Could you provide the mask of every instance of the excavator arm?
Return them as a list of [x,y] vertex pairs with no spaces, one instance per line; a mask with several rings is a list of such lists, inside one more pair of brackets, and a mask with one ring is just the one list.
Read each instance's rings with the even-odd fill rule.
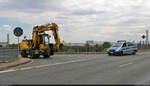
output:
[[35,26],[33,29],[33,37],[34,47],[36,47],[37,43],[37,39],[38,33],[41,33],[47,31],[52,31],[52,33],[54,37],[56,44],[56,50],[60,50],[58,49],[62,46],[60,45],[64,45],[64,40],[61,44],[59,35],[58,30],[58,25],[56,23],[52,23],[50,24],[49,22],[48,24],[40,26]]

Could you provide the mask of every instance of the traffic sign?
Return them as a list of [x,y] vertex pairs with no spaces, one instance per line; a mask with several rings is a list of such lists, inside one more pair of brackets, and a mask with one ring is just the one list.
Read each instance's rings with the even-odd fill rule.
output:
[[142,35],[143,40],[146,36],[144,35]]
[[14,35],[18,37],[19,37],[23,34],[23,30],[19,27],[16,27],[14,30]]

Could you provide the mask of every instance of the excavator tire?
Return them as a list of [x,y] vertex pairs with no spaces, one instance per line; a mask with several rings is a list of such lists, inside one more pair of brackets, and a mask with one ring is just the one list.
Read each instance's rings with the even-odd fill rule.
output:
[[45,53],[43,54],[44,58],[49,58],[50,56],[50,49],[45,50]]
[[21,52],[21,56],[24,57],[28,58],[26,57],[28,57],[28,53],[27,55],[26,50],[22,50]]
[[35,54],[30,57],[34,59],[39,58],[39,56],[40,55]]
[[39,58],[40,55],[38,54],[31,53],[31,58],[34,59]]
[[49,48],[46,50],[44,56],[43,54],[44,58],[48,58],[52,55],[54,55],[54,48],[53,44],[49,44]]
[[49,58],[50,56],[46,54],[42,56],[44,56],[44,58]]
[[53,44],[49,44],[50,50],[50,55],[54,55],[54,45]]

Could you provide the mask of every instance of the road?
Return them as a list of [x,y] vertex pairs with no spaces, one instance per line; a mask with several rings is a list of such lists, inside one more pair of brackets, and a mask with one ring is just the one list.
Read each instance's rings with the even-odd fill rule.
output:
[[146,52],[148,53],[137,53],[137,55],[116,56],[109,56],[104,54],[90,55],[55,55],[53,56],[49,59],[34,59],[33,62],[4,71],[0,71],[0,83],[3,84],[143,84],[150,83],[150,52]]

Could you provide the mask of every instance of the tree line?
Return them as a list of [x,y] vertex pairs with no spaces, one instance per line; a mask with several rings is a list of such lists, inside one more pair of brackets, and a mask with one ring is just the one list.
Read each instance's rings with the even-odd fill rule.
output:
[[89,43],[87,43],[83,46],[65,46],[59,51],[62,52],[74,53],[77,52],[100,52],[107,51],[105,50],[111,46],[111,43],[109,42],[104,42],[104,43],[100,45],[98,44],[97,44],[93,46],[89,45]]
[[[63,46],[59,52],[73,53],[80,52],[100,52],[107,51],[105,50],[111,46],[111,43],[109,42],[104,42],[104,43],[100,45],[98,44],[97,44],[93,46],[89,45],[89,43],[87,43],[83,46],[66,46],[68,45]],[[10,44],[5,46],[7,48],[17,48],[18,46],[18,44]],[[1,45],[0,45],[1,48],[3,46]]]
[[[18,44],[9,44],[3,47],[5,47],[6,48],[17,48],[18,46]],[[2,47],[4,46],[0,45],[0,47]]]

